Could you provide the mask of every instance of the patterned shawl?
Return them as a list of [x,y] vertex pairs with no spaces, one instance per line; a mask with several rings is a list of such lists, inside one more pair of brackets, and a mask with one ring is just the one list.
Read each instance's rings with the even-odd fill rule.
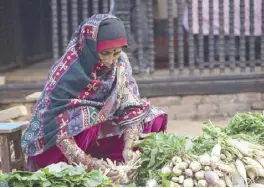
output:
[[112,15],[102,14],[97,14],[85,21],[77,28],[70,41],[63,56],[53,65],[49,74],[46,84],[38,101],[36,107],[33,117],[25,133],[22,138],[22,148],[24,153],[29,156],[34,156],[39,154],[51,147],[56,145],[57,142],[64,138],[75,136],[90,127],[99,124],[103,125],[100,134],[99,138],[102,138],[115,135],[121,135],[125,128],[136,124],[142,122],[149,112],[149,103],[141,101],[136,83],[132,76],[131,66],[126,55],[122,52],[117,64],[111,67],[106,67],[100,61],[96,49],[96,44],[98,29],[101,22],[106,19],[118,19]]

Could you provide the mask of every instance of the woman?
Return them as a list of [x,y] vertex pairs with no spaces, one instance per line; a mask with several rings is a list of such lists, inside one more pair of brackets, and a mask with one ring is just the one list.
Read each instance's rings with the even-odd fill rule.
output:
[[[131,66],[126,55],[122,50],[127,44],[125,28],[120,20],[113,16],[104,14],[98,14],[91,17],[80,25],[75,32],[64,54],[52,67],[46,84],[40,98],[37,103],[33,118],[22,139],[22,147],[23,151],[28,157],[28,164],[29,170],[33,170],[33,166],[39,168],[43,168],[51,164],[63,161],[70,164],[75,163],[87,165],[88,170],[97,169],[106,170],[107,164],[99,158],[109,158],[112,160],[128,162],[133,143],[138,137],[139,133],[143,131],[145,133],[162,131],[166,129],[167,121],[167,115],[161,110],[140,99],[138,89],[135,81],[132,76]],[[117,176],[116,172],[110,171],[107,175],[111,177]]]

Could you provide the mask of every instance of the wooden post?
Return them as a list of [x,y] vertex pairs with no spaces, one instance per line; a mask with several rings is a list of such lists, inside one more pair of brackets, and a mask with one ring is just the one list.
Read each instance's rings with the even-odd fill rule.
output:
[[209,49],[208,48],[209,52],[208,56],[209,61],[209,65],[210,73],[213,73],[214,72],[215,62],[215,55],[214,38],[214,24],[213,19],[214,14],[213,10],[214,10],[213,4],[213,0],[209,0],[209,34],[208,41],[209,39],[208,43]]
[[184,35],[182,24],[183,18],[183,1],[181,0],[177,0],[177,14],[178,12],[177,31],[178,49],[178,59],[179,69],[179,73],[182,74],[184,69],[184,43],[183,39]]
[[[250,0],[250,27],[249,44],[249,54],[250,68],[250,72],[253,72],[255,69],[255,60],[256,62],[255,53],[255,40],[254,25],[255,25],[254,20],[254,0]],[[263,24],[263,21],[262,22]]]
[[24,167],[25,161],[24,154],[22,153],[21,140],[22,134],[22,130],[19,130],[17,134],[18,134],[18,138],[13,141],[14,145],[15,159],[16,160],[21,160],[21,164],[20,162],[21,165],[19,167],[20,169],[18,170],[24,170],[25,166]]
[[154,72],[155,68],[155,57],[154,40],[154,36],[153,15],[153,4],[152,0],[148,0],[147,3],[147,9],[148,25],[148,43],[149,57],[150,71],[151,73]]
[[[168,44],[169,66],[169,70],[171,74],[174,73],[175,67],[175,60],[174,43],[174,20],[173,11],[172,4],[173,6],[172,0],[167,0],[168,6],[168,41],[169,39]],[[180,6],[179,4],[178,6]],[[180,54],[179,55],[180,57]]]
[[239,43],[240,49],[239,55],[240,57],[240,62],[241,72],[245,72],[246,66],[246,49],[245,32],[245,0],[240,0],[240,45]]
[[229,43],[230,48],[229,53],[229,58],[230,56],[229,60],[231,69],[231,71],[234,71],[235,67],[236,59],[235,61],[236,51],[235,43],[234,26],[234,0],[230,0],[229,3],[229,18],[230,16],[229,23],[230,29],[229,38],[230,36]]
[[1,160],[2,169],[4,173],[8,173],[12,171],[11,156],[9,141],[9,135],[5,134],[2,136],[2,140],[1,151],[2,151]]

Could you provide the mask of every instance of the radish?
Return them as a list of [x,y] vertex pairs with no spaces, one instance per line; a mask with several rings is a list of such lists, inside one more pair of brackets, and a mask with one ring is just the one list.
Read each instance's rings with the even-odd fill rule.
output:
[[211,156],[216,156],[220,161],[221,149],[221,145],[220,144],[216,144],[213,148],[211,152]]
[[257,150],[253,150],[254,156],[258,156],[262,158],[263,156],[264,158],[264,151]]
[[198,187],[208,187],[208,184],[206,180],[202,179],[198,181]]
[[250,165],[246,165],[245,168],[248,176],[253,182],[257,176],[257,172],[255,168],[254,167]]
[[255,182],[257,183],[264,184],[264,178],[263,177],[259,177]]
[[176,165],[179,169],[184,170],[188,167],[188,164],[185,162],[181,162]]
[[196,180],[199,180],[204,179],[204,173],[205,175],[204,171],[197,171],[199,172],[195,172],[195,176]]
[[234,169],[229,165],[225,164],[221,162],[219,162],[218,165],[218,169],[224,172],[226,172],[231,173]]
[[213,186],[214,185],[218,183],[219,179],[218,175],[214,172],[212,171],[206,171],[204,175],[204,177],[208,184]]
[[233,161],[233,158],[230,152],[226,151],[225,150],[224,154],[225,152],[226,160],[229,162]]
[[146,181],[146,187],[157,187],[158,185],[156,180],[154,179],[150,179]]
[[260,163],[263,168],[264,166],[264,158],[258,157],[260,156],[258,156],[253,157],[257,160],[256,161]]
[[215,172],[219,177],[220,178],[224,177],[224,173],[220,171],[216,170]]
[[173,172],[172,171],[171,167],[168,166],[168,165],[165,165],[163,168],[162,166],[161,173],[165,174]]
[[221,160],[225,160],[226,159],[226,155],[222,154],[221,153],[220,158]]
[[170,181],[170,187],[180,187],[180,185],[179,184],[172,181]]
[[198,161],[192,161],[189,166],[189,167],[193,172],[197,172],[197,171],[201,170],[202,166],[201,165]]
[[182,170],[180,169],[175,166],[173,169],[173,173],[177,176],[180,176],[182,174]]
[[217,184],[218,187],[226,187],[226,182],[224,180],[220,179],[219,180]]
[[203,170],[204,168],[204,171],[210,171],[212,169],[208,166],[204,166]]
[[175,155],[172,159],[172,163],[175,165],[178,165],[176,164],[182,162],[182,159],[180,157],[176,156]]
[[179,177],[179,182],[181,185],[184,181],[184,176],[182,175],[180,176]]
[[193,179],[189,178],[188,178],[184,180],[183,185],[185,187],[193,187],[194,185]]
[[247,147],[242,143],[238,141],[233,139],[228,139],[230,140],[227,140],[228,145],[229,145],[235,148],[241,153],[245,156],[247,156],[252,157],[254,153],[253,154],[253,150]]
[[257,171],[258,176],[264,177],[264,170],[262,166],[258,162],[253,159],[248,157],[244,157],[242,160],[247,164],[253,166]]
[[226,183],[227,187],[232,187],[233,185],[231,179],[227,174],[226,176],[225,174],[224,179]]
[[204,166],[209,165],[210,165],[210,155],[206,153],[207,154],[204,154],[198,157],[198,162],[200,162],[200,164]]
[[241,175],[244,180],[247,187],[248,187],[246,174],[246,170],[244,165],[242,161],[240,159],[236,159],[236,162],[235,162],[238,173]]
[[246,148],[247,147],[253,149],[260,150],[264,150],[264,147],[260,145],[256,144],[254,144],[250,142],[243,140],[239,140],[239,142],[244,144]]
[[193,171],[190,169],[185,169],[185,172],[184,172],[187,177],[193,177]]
[[218,167],[219,159],[217,156],[212,156],[210,161],[210,165],[211,169],[214,169]]
[[179,181],[179,177],[172,177],[172,179],[171,180],[176,183],[180,182]]

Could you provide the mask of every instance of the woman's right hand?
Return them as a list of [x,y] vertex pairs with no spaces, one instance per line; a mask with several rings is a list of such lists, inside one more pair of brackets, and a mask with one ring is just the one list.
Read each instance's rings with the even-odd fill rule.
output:
[[112,179],[113,182],[117,181],[120,177],[119,173],[117,172],[119,171],[114,170],[113,171],[109,165],[108,165],[106,161],[95,158],[93,158],[94,165],[94,169],[99,170],[101,170],[103,173],[109,170],[111,170],[105,175]]

